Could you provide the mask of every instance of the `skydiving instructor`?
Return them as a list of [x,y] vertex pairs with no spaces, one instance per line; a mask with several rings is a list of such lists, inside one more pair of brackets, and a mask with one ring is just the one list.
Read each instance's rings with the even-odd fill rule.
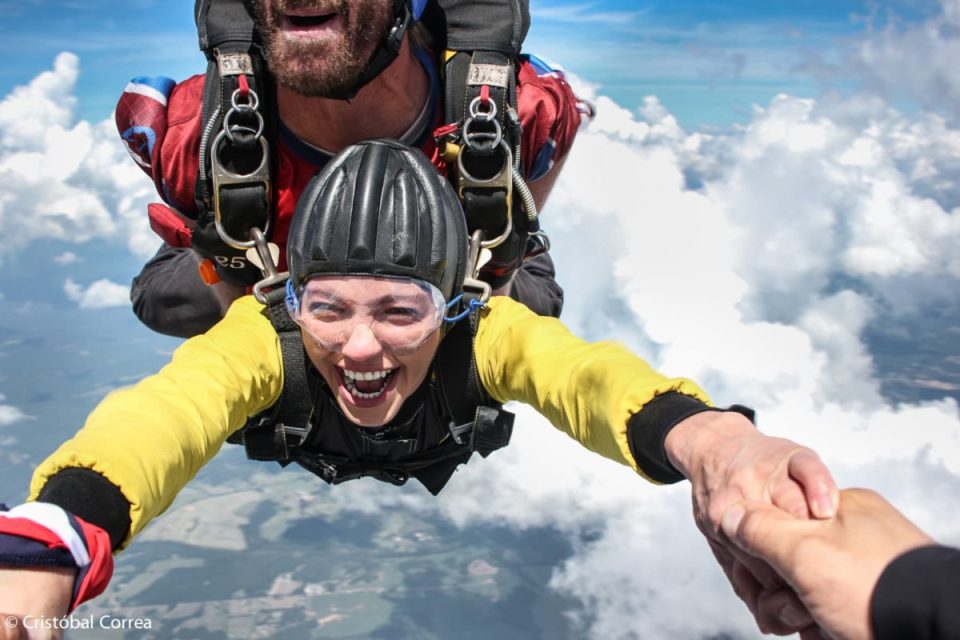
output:
[[785,634],[811,625],[811,619],[778,622],[775,615],[786,602],[803,608],[762,561],[732,545],[719,528],[727,507],[746,500],[771,504],[799,517],[829,518],[835,511],[838,493],[829,472],[811,449],[757,431],[746,408],[716,409],[694,381],[664,376],[616,342],[586,342],[571,334],[558,319],[539,316],[507,296],[486,297],[477,278],[477,259],[456,194],[421,152],[392,141],[361,142],[342,151],[307,186],[294,215],[288,244],[290,275],[287,287],[268,294],[267,305],[251,296],[240,298],[211,330],[182,344],[166,367],[132,387],[110,393],[93,412],[82,429],[35,469],[28,502],[0,515],[0,611],[12,615],[62,615],[104,590],[112,572],[112,555],[127,547],[229,439],[241,441],[252,458],[298,463],[331,484],[368,476],[395,485],[414,480],[436,495],[475,451],[485,457],[508,444],[514,417],[501,406],[508,401],[526,402],[587,449],[628,466],[654,484],[690,480],[696,521],[728,576],[750,572],[764,597],[747,603],[769,628]]
[[[281,269],[286,263],[286,240],[291,217],[305,184],[343,147],[366,139],[389,137],[420,148],[442,172],[448,170],[436,138],[453,90],[438,41],[441,37],[487,36],[482,26],[452,19],[446,33],[432,33],[419,16],[439,2],[435,0],[244,0],[267,71],[258,101],[267,123],[263,133],[275,158],[276,170],[270,175],[271,215],[259,224],[278,249]],[[202,204],[200,173],[217,174],[204,157],[204,139],[215,139],[205,118],[211,78],[197,75],[178,83],[165,78],[138,78],[131,81],[116,107],[117,128],[135,162],[148,174],[164,202],[149,205],[151,227],[165,242],[132,283],[131,298],[135,315],[151,329],[171,336],[190,337],[211,328],[235,299],[260,278],[260,271],[246,259],[245,252],[226,245],[216,231],[210,204]],[[522,55],[516,62],[516,111],[523,130],[516,143],[521,149],[521,172],[539,212],[543,207],[581,125],[581,104],[561,73],[532,56]],[[558,316],[564,300],[548,253],[524,257],[524,234],[514,233],[494,251],[494,258],[484,267],[481,278],[541,314]],[[252,206],[223,198],[223,226],[247,224]],[[470,0],[438,0],[461,10]],[[473,4],[490,9],[506,2],[498,1]],[[198,0],[197,6],[215,4],[214,0]],[[475,21],[485,17],[466,12]],[[232,234],[244,239],[245,229]],[[202,268],[216,266],[216,274]]]

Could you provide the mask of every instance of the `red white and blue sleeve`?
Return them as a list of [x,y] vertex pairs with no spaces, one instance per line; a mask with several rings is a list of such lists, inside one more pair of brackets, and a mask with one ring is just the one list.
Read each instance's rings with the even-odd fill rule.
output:
[[104,529],[87,522],[56,505],[42,502],[29,502],[8,510],[0,503],[0,565],[18,567],[56,567],[73,568],[77,570],[70,607],[71,612],[80,604],[102,593],[108,584],[113,572],[110,537]]

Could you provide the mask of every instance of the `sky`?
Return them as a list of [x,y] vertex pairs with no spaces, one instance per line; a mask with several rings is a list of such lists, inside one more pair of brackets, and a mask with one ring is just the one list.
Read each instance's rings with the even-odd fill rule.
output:
[[[563,65],[577,91],[597,106],[597,118],[581,132],[543,216],[567,298],[563,319],[580,335],[621,340],[667,373],[695,378],[722,404],[738,402],[756,407],[762,431],[797,440],[818,450],[842,485],[874,486],[941,540],[960,545],[960,321],[960,253],[960,73],[960,1],[639,2],[534,0],[529,49]],[[110,121],[113,104],[130,76],[186,76],[203,68],[192,30],[190,2],[177,11],[161,1],[0,3],[0,50],[9,62],[0,67],[0,223],[7,232],[0,253],[0,436],[3,486],[25,486],[31,463],[70,434],[103,393],[159,368],[177,343],[138,326],[127,306],[128,283],[156,246],[144,216],[154,188],[126,155]],[[520,528],[550,525],[570,537],[575,553],[555,569],[550,588],[583,603],[576,616],[585,638],[640,638],[635,623],[642,618],[645,637],[756,636],[748,616],[732,594],[692,524],[686,487],[650,488],[625,469],[585,453],[527,409],[519,408],[515,443],[486,461],[469,465],[438,499],[360,482],[330,493],[359,511],[390,504],[440,515],[462,526],[493,523]]]

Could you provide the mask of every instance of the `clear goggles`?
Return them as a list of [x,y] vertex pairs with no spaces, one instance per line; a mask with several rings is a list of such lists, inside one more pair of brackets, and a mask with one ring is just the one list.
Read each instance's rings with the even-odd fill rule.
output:
[[409,354],[421,346],[442,326],[447,305],[442,294],[436,287],[417,279],[373,276],[335,276],[312,277],[298,294],[292,283],[288,280],[286,302],[288,311],[295,322],[314,338],[323,350],[340,353],[358,330],[371,333],[384,350],[394,355]]

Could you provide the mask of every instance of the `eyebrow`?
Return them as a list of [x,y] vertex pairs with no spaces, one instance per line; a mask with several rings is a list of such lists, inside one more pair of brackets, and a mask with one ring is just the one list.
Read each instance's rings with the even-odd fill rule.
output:
[[[389,294],[382,296],[364,304],[368,306],[379,305],[387,303],[405,303],[410,304],[416,302],[421,302],[425,301],[425,294]],[[346,301],[343,297],[327,291],[321,290],[313,290],[311,294],[322,296],[329,299],[329,301],[338,304],[348,304],[354,303],[357,301]]]

